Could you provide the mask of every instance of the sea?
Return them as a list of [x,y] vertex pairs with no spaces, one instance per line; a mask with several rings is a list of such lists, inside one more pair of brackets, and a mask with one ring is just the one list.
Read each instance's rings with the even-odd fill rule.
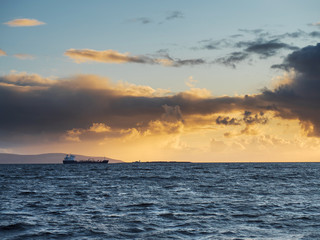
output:
[[282,239],[320,239],[320,163],[179,163],[162,162],[158,163],[86,164],[72,165],[55,164],[19,165],[0,165],[0,239],[149,239]]

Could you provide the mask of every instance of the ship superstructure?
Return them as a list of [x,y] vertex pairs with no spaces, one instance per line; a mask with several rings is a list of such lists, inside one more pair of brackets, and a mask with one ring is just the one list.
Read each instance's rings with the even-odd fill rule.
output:
[[63,162],[63,164],[74,164],[91,163],[107,163],[110,161],[105,159],[103,160],[95,160],[91,159],[85,160],[81,160],[79,161],[75,160],[75,155],[69,154],[67,154],[64,159]]

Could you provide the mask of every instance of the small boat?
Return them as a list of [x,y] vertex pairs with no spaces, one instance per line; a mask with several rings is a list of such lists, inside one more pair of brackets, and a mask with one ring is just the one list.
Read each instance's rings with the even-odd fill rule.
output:
[[103,160],[96,160],[92,159],[84,160],[78,160],[80,161],[75,160],[75,155],[69,154],[69,155],[67,154],[64,159],[63,162],[63,164],[83,164],[88,163],[86,164],[91,163],[105,163],[105,164],[109,162],[110,161],[105,159]]

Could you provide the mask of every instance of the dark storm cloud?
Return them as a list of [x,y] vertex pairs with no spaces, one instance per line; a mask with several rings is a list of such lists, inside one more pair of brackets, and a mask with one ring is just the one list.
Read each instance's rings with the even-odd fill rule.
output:
[[284,118],[294,118],[298,117],[302,122],[304,124],[312,123],[314,129],[309,129],[309,135],[320,136],[320,90],[320,42],[315,46],[307,46],[288,55],[282,64],[275,65],[272,67],[280,67],[287,70],[292,70],[296,73],[291,83],[281,85],[276,89],[272,91],[270,90],[265,90],[262,95],[262,99],[265,101],[276,104],[279,110],[278,115]]
[[[295,80],[301,84],[311,83],[310,82],[312,78],[312,83],[315,79],[319,79],[315,82],[317,83],[317,87],[319,87],[318,84],[320,84],[320,79],[319,81],[320,73],[320,43],[319,43],[315,46],[308,46],[303,48],[288,55],[284,61],[281,65],[286,67],[287,69],[291,68],[303,75],[298,78]],[[307,79],[303,81],[300,79],[301,77]],[[311,87],[310,90],[312,90]]]
[[286,64],[275,64],[270,67],[271,68],[276,69],[289,70]]
[[[10,75],[0,77],[0,130],[1,134],[0,141],[3,143],[15,137],[15,141],[26,135],[34,135],[45,136],[49,134],[62,134],[69,130],[76,128],[88,129],[94,123],[105,123],[113,129],[126,129],[141,126],[147,126],[150,121],[161,119],[165,116],[174,115],[180,119],[186,119],[191,115],[225,114],[235,111],[245,111],[241,121],[248,126],[255,123],[266,124],[268,120],[262,112],[272,111],[278,117],[285,119],[299,119],[303,128],[311,136],[320,136],[320,43],[315,46],[309,46],[298,50],[288,55],[282,64],[288,70],[294,69],[295,74],[290,83],[286,83],[273,90],[264,89],[259,95],[240,97],[218,97],[198,98],[187,92],[180,93],[169,96],[158,97],[146,94],[128,94],[128,92],[137,91],[133,88],[123,90],[107,84],[105,79],[84,75],[71,78],[52,80],[44,79],[38,76],[26,75]],[[222,118],[218,119],[218,124],[230,124],[237,122],[231,118],[227,119]]]
[[41,88],[35,85],[35,79],[30,86],[25,86],[16,85],[14,80],[10,80],[10,76],[4,76],[0,78],[0,107],[1,113],[0,123],[1,139],[3,140],[7,137],[12,136],[29,134],[34,135],[61,134],[69,130],[76,128],[88,129],[93,123],[106,123],[112,128],[125,129],[135,127],[139,124],[144,127],[152,120],[162,119],[164,115],[168,115],[174,113],[182,119],[181,115],[187,116],[191,114],[197,114],[204,115],[214,113],[232,111],[241,108],[256,110],[258,104],[256,99],[250,97],[238,98],[232,97],[210,98],[205,99],[199,98],[195,98],[191,95],[187,93],[180,93],[175,95],[162,97],[146,96],[132,96],[116,88],[111,88],[104,85],[104,80],[92,79],[92,76],[79,76],[74,78],[64,79],[59,79],[44,87],[40,84]]
[[[271,66],[274,68],[280,68],[286,71],[294,71],[294,76],[289,83],[280,84],[280,86],[273,90],[264,89],[261,94],[252,97],[251,102],[256,109],[265,109],[261,111],[273,111],[276,115],[278,117],[285,119],[299,119],[302,127],[309,136],[315,136],[320,137],[320,71],[320,42],[316,46],[308,46],[293,52],[286,57],[283,63]],[[247,124],[254,122],[267,123],[268,120],[263,115],[259,114],[252,115],[248,109],[243,119]]]

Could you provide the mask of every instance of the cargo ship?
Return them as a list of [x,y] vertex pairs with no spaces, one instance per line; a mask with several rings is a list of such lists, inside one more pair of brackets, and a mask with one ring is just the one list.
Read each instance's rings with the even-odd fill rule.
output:
[[78,160],[80,161],[75,160],[75,155],[69,154],[67,154],[64,159],[63,162],[63,164],[84,164],[95,163],[93,164],[100,163],[104,163],[106,164],[110,161],[108,160],[96,160],[92,159],[84,160]]

